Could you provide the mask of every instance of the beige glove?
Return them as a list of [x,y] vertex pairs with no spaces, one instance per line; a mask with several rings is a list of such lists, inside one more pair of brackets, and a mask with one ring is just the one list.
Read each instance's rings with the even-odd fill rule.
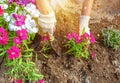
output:
[[52,11],[52,12],[46,15],[42,14],[40,14],[40,17],[38,19],[38,23],[41,27],[43,30],[43,32],[48,32],[48,33],[51,39],[52,37],[53,39],[53,34],[56,22],[56,19],[54,11]]
[[82,15],[80,18],[79,29],[80,27],[79,31],[80,35],[84,33],[82,32],[85,32],[89,34],[90,36],[90,28],[88,27],[90,18],[90,16],[86,16]]

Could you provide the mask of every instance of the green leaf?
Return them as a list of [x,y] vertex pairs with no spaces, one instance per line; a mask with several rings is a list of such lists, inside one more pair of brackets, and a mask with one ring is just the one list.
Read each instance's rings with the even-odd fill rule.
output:
[[6,51],[2,51],[4,52],[0,53],[0,56],[4,56],[6,53]]

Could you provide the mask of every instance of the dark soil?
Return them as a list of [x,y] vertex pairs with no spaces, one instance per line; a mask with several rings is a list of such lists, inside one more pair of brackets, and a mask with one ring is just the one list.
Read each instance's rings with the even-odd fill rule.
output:
[[[106,28],[109,26],[114,26],[114,28],[119,29],[120,25],[120,17],[115,17],[115,19],[114,20],[110,22],[105,19],[101,20],[101,22],[99,23],[94,23],[90,24],[91,30],[93,32],[96,39],[96,43],[95,44],[91,46],[91,50],[95,52],[95,57],[94,59],[90,58],[87,60],[80,58],[79,59],[75,58],[71,55],[66,55],[63,53],[62,54],[61,56],[55,55],[55,53],[54,52],[50,54],[48,59],[44,60],[41,57],[41,61],[43,61],[42,68],[42,72],[45,76],[45,79],[46,83],[120,83],[120,48],[117,48],[119,49],[115,51],[110,48],[105,47],[103,43],[103,41],[101,37],[101,30],[102,28]],[[62,53],[63,51],[64,52],[64,48],[62,46]]]

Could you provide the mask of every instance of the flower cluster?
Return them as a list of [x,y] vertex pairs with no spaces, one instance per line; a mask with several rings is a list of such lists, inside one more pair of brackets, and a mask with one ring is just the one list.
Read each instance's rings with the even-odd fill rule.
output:
[[77,43],[80,43],[87,39],[89,41],[91,42],[89,43],[94,43],[95,41],[95,39],[92,33],[90,33],[90,35],[87,33],[82,34],[84,35],[79,36],[79,34],[72,32],[74,33],[70,33],[66,35],[66,37],[68,40],[75,39],[73,40]]
[[11,60],[15,59],[13,58],[18,58],[20,54],[20,49],[15,46],[13,46],[7,50],[8,58]]
[[[33,49],[29,47],[29,43],[30,45],[32,38],[33,40],[35,35],[38,31],[37,25],[36,21],[40,14],[39,10],[36,8],[35,4],[35,0],[0,0],[0,56],[7,56],[6,59],[6,66],[8,67],[8,71],[6,71],[6,73],[8,76],[12,76],[16,82],[14,83],[22,83],[26,80],[34,81],[34,82],[38,81],[39,82],[37,83],[42,83],[42,81],[39,81],[38,80],[43,78],[43,76],[42,74],[38,74],[37,68],[35,66],[34,62],[32,61]],[[19,79],[21,80],[16,80]]]
[[42,36],[41,40],[44,42],[46,42],[50,40],[49,36],[43,35],[45,36]]
[[8,2],[9,4],[14,2],[19,5],[26,5],[30,2],[35,3],[35,0],[8,0]]
[[[38,31],[37,25],[35,21],[35,19],[39,17],[40,13],[38,9],[36,7],[34,3],[35,3],[34,0],[8,0],[8,2],[5,0],[4,1],[0,1],[0,16],[4,16],[3,17],[6,22],[9,22],[8,27],[10,31],[15,31],[23,29],[25,29],[28,31],[26,32],[33,33],[37,33]],[[15,6],[11,13],[9,11],[9,9],[10,11],[9,6],[12,5],[15,4]],[[6,4],[7,3],[9,4]],[[22,6],[23,5],[25,6]]]
[[19,30],[16,32],[17,36],[15,36],[13,40],[14,44],[21,44],[22,41],[27,39],[27,31],[24,29],[20,30]]
[[0,45],[5,45],[6,44],[8,40],[8,36],[6,30],[5,32],[4,28],[1,27],[0,30]]
[[4,12],[3,8],[0,6],[0,16],[2,16]]
[[[68,40],[65,45],[65,46],[68,50],[67,53],[72,54],[76,57],[80,57],[81,56],[87,58],[88,58],[89,54],[88,49],[88,44],[96,42],[95,41],[95,39],[92,33],[90,33],[90,35],[87,33],[82,34],[84,35],[79,36],[79,34],[72,32],[74,33],[70,33],[66,35],[66,39],[68,39]],[[94,53],[92,53],[92,57],[94,57]]]

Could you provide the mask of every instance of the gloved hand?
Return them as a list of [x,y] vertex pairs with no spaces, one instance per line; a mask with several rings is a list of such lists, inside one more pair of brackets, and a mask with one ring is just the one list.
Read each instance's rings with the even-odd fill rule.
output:
[[44,32],[48,32],[49,35],[51,40],[53,40],[54,37],[53,36],[54,31],[56,22],[56,19],[54,11],[52,11],[52,12],[46,15],[42,14],[40,14],[40,17],[38,19],[38,23],[41,27],[43,31]]
[[89,34],[90,36],[90,28],[88,27],[90,18],[90,16],[85,16],[83,15],[81,16],[80,17],[79,30],[79,34],[81,35],[85,32]]

